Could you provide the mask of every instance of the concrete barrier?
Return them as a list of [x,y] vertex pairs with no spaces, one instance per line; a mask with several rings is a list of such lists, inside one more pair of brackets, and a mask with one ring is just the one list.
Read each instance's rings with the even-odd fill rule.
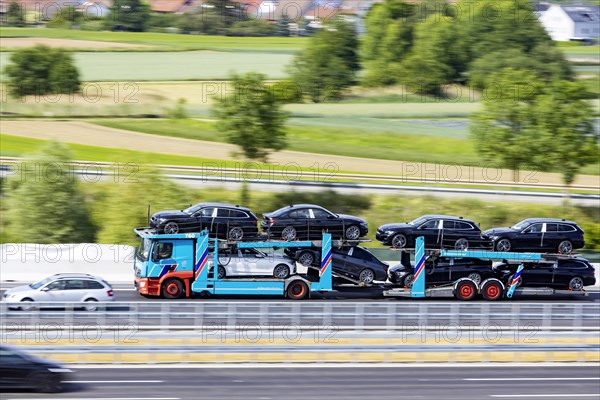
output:
[[120,245],[110,245],[90,243],[74,244],[26,244],[22,243],[16,244],[9,243],[0,245],[0,281],[32,282],[57,273],[86,273],[99,276],[110,282],[131,282],[133,278],[133,264],[135,247]]

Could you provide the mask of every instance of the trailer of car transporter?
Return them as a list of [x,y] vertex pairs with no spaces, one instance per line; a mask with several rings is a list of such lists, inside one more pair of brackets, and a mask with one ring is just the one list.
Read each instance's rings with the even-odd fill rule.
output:
[[[481,250],[425,250],[424,237],[418,237],[414,251],[415,259],[413,285],[409,288],[396,288],[384,291],[383,296],[390,297],[424,298],[428,297],[451,298],[468,301],[481,295],[484,300],[495,301],[505,298],[510,299],[514,296],[534,296],[567,295],[587,296],[587,292],[583,291],[563,290],[545,287],[519,287],[520,277],[525,267],[524,263],[528,262],[556,264],[559,259],[566,259],[571,256],[566,255],[535,253],[500,252]],[[521,264],[507,286],[498,278],[487,278],[479,284],[470,278],[461,278],[451,284],[436,287],[426,288],[426,277],[425,268],[426,254],[449,258],[473,258],[510,261]],[[404,260],[411,257],[403,257]],[[406,252],[410,250],[402,250]]]
[[[291,299],[299,300],[309,297],[314,292],[326,292],[332,290],[332,245],[341,245],[332,239],[331,234],[323,233],[322,240],[312,241],[279,241],[227,242],[209,238],[208,231],[180,234],[159,234],[148,228],[138,228],[133,230],[142,240],[135,256],[134,267],[135,276],[134,283],[138,292],[145,296],[161,296],[173,299],[183,297],[190,297],[192,293],[222,295],[265,295],[284,296]],[[305,247],[321,248],[321,262],[317,278],[304,276],[297,273],[286,278],[259,277],[237,278],[218,278],[219,252],[235,249],[251,248],[256,249],[281,249],[290,247],[300,248]],[[212,240],[213,269],[209,269],[209,245]],[[165,252],[167,256],[160,256],[161,252]]]

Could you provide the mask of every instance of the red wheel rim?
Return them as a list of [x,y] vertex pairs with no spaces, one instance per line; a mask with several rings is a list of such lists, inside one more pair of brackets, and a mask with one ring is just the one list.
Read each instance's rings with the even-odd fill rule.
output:
[[473,294],[473,290],[471,286],[466,284],[461,286],[460,291],[461,296],[465,298],[469,297]]
[[494,284],[487,286],[486,291],[486,295],[490,298],[495,298],[499,296],[500,291],[497,285],[492,285]]
[[179,289],[178,285],[174,283],[169,283],[171,284],[167,285],[166,291],[171,295],[175,295],[179,293]]

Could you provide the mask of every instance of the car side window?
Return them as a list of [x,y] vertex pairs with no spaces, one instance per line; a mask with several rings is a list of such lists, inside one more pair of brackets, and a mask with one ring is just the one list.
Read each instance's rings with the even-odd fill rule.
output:
[[562,232],[568,232],[577,230],[572,226],[567,224],[559,224],[559,231]]
[[230,218],[246,218],[248,217],[245,212],[237,210],[230,210]]
[[51,283],[46,286],[45,289],[49,291],[63,290],[65,286],[65,281],[63,280],[59,280]]
[[217,210],[217,215],[215,216],[222,218],[229,218],[230,214],[230,210],[229,209],[219,208]]
[[439,220],[431,220],[420,226],[421,229],[437,229],[439,224]]
[[307,209],[298,209],[300,210],[296,210],[290,213],[291,218],[298,219],[306,219],[310,218],[309,210]]
[[546,232],[557,232],[558,230],[558,225],[555,223],[547,223],[546,226]]
[[173,243],[169,242],[160,242],[155,245],[155,246],[153,258],[153,261],[156,261],[164,259],[171,258],[172,254],[173,247]]
[[1,359],[3,365],[20,364],[28,363],[27,362],[27,360],[22,357],[22,356],[11,351],[6,349],[0,349],[0,361]]
[[104,287],[102,284],[96,281],[90,280],[86,280],[85,282],[84,280],[85,288],[88,289],[103,289]]
[[74,280],[67,280],[65,286],[65,290],[80,290],[85,288],[85,284],[83,280],[76,279],[78,280],[72,279]]
[[523,231],[525,233],[538,233],[542,232],[542,224],[534,224],[532,225]]
[[208,207],[210,208],[204,208],[200,210],[196,213],[196,216],[203,217],[212,217],[214,209],[213,207]]
[[312,209],[313,214],[315,219],[327,219],[331,214],[323,210],[319,209]]
[[454,223],[457,225],[455,229],[464,230],[472,230],[473,228],[470,223],[462,222],[459,221]]
[[455,229],[458,223],[455,223],[455,221],[444,220],[443,223],[443,229]]

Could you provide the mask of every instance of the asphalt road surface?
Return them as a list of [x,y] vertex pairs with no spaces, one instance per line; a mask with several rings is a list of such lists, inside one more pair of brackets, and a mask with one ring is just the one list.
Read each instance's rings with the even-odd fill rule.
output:
[[144,399],[179,400],[281,400],[371,400],[435,399],[454,400],[491,399],[565,399],[586,398],[597,399],[600,395],[600,369],[599,365],[585,366],[516,366],[422,367],[410,365],[403,367],[321,367],[312,365],[298,368],[227,367],[215,368],[126,368],[80,369],[67,378],[65,392],[53,395],[32,393],[27,391],[5,392],[0,395],[1,400],[23,399],[140,400]]

